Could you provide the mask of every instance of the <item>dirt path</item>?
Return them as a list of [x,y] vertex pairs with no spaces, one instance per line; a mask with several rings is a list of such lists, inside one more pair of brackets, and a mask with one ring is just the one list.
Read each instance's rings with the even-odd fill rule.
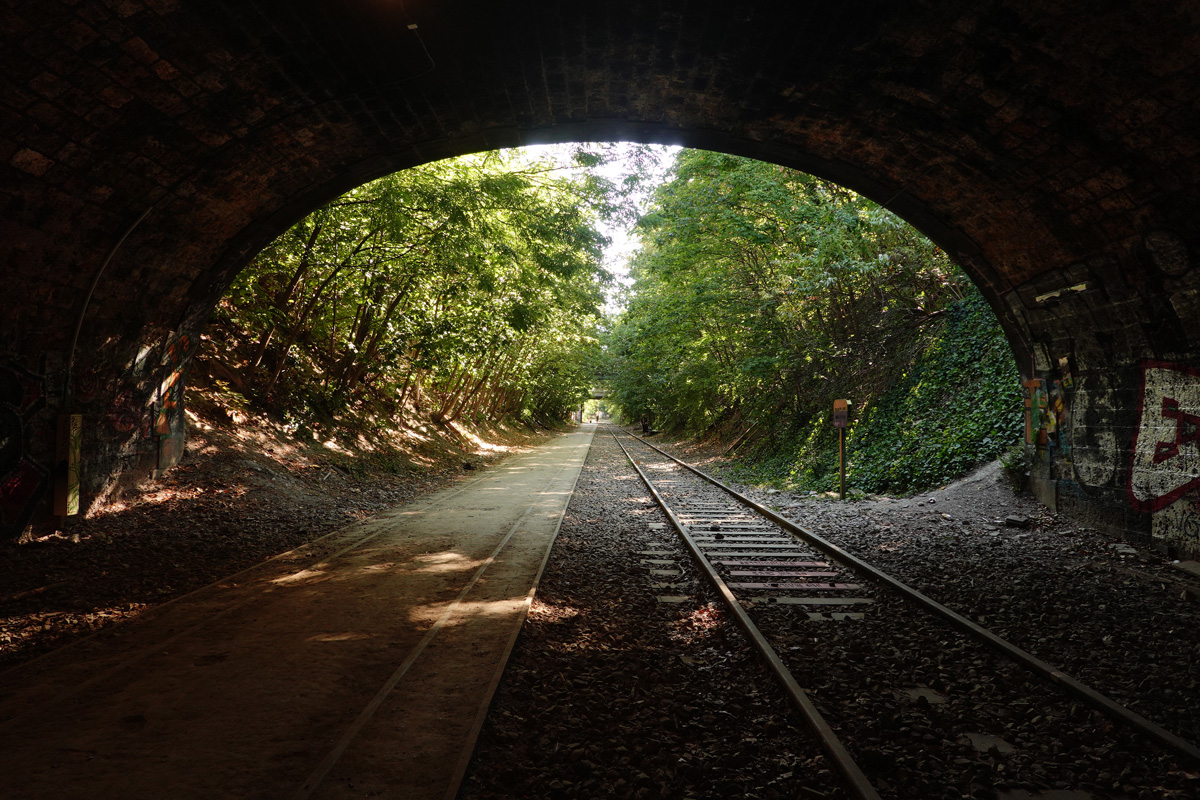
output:
[[28,543],[0,542],[0,672],[258,563],[427,494],[468,481],[505,458],[546,442],[551,434],[505,425],[461,427],[430,425],[387,434],[383,441],[306,441],[287,432],[279,423],[261,415],[219,427],[213,415],[190,423],[184,463],[128,495],[93,504],[86,515],[69,519],[62,534],[45,536]]
[[510,644],[592,438],[590,426],[503,463],[474,482],[431,495],[148,613],[136,621],[0,675],[0,768],[7,796],[23,798],[178,798],[441,797],[454,780],[483,704]]

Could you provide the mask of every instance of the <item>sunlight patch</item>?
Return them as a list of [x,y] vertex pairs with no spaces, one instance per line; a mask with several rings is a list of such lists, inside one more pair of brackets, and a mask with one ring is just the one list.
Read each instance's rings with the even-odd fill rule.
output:
[[321,634],[309,637],[306,641],[315,642],[334,642],[355,641],[372,638],[369,634],[358,632],[344,632],[340,633]]
[[271,580],[271,583],[279,585],[287,585],[321,577],[327,574],[325,570],[321,569],[306,569],[295,573]]
[[424,574],[432,574],[461,571],[477,568],[481,561],[477,559],[469,558],[459,553],[447,551],[442,553],[425,554],[414,558],[414,562],[424,562],[423,566],[417,567],[413,572]]

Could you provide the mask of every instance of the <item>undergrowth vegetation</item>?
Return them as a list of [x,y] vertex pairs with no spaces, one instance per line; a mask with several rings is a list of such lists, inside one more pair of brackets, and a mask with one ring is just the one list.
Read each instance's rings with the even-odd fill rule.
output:
[[[974,293],[948,309],[948,314],[927,332],[927,345],[914,362],[883,393],[859,411],[847,430],[847,484],[865,492],[902,494],[946,484],[985,462],[1004,457],[1020,438],[1023,422],[1019,377],[1007,342],[983,298]],[[782,432],[764,442],[738,465],[740,477],[792,489],[831,491],[838,487],[838,444],[829,412],[817,413],[806,426]]]
[[621,188],[592,169],[605,161],[605,147],[534,154],[527,151],[494,152],[430,163],[367,183],[312,212],[264,249],[237,279],[216,312],[201,353],[198,379],[206,379],[234,405],[243,401],[282,417],[298,431],[314,428],[366,431],[431,421],[439,425],[506,419],[549,425],[562,420],[587,394],[599,354],[598,329],[604,286],[612,279],[601,263],[606,239],[597,227],[601,220],[620,214]]

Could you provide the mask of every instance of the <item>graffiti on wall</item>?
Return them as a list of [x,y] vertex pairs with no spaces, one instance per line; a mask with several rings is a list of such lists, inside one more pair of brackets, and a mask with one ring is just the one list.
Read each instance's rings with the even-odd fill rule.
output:
[[1036,377],[1023,382],[1022,386],[1026,389],[1025,400],[1025,444],[1043,446],[1047,443],[1047,435],[1044,424],[1044,413],[1046,406],[1045,381]]
[[1058,379],[1033,377],[1021,383],[1025,390],[1025,443],[1033,449],[1033,461],[1044,473],[1039,477],[1075,480],[1072,460],[1073,446],[1071,431],[1071,404],[1068,390],[1075,385],[1065,365],[1062,377]]
[[1157,512],[1200,485],[1200,370],[1158,362],[1148,362],[1143,365],[1139,407],[1139,420],[1134,442],[1129,478],[1129,494],[1132,504],[1141,510]]
[[1138,424],[1132,448],[1128,488],[1129,501],[1134,508],[1152,513],[1152,535],[1171,544],[1181,545],[1190,550],[1200,546],[1200,370],[1167,362],[1147,361],[1142,366]]
[[73,387],[73,397],[77,404],[96,409],[100,418],[111,430],[121,434],[133,434],[139,438],[148,439],[152,432],[152,418],[145,401],[138,402],[139,393],[128,378],[120,379],[105,377],[99,366],[79,373],[75,379]]
[[1097,487],[1109,485],[1115,478],[1119,459],[1117,438],[1110,426],[1102,425],[1104,409],[1111,408],[1112,392],[1108,377],[1101,375],[1091,375],[1078,381],[1073,396],[1073,411],[1071,419],[1072,460],[1075,477],[1080,484]]
[[37,506],[50,489],[50,471],[30,456],[28,436],[32,418],[47,405],[44,378],[19,367],[7,365],[0,367],[0,535],[11,538],[20,535],[28,524]]
[[158,408],[154,426],[154,433],[158,439],[158,469],[165,469],[178,463],[183,454],[185,436],[184,397],[184,374],[193,350],[193,339],[188,334],[182,333],[172,338],[168,343],[161,362],[161,379],[159,385],[157,402]]

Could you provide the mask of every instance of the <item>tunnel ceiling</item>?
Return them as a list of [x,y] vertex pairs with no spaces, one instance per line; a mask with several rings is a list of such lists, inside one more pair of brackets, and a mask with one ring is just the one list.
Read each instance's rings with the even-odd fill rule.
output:
[[[544,141],[632,139],[719,149],[806,169],[860,190],[914,222],[960,259],[994,301],[1016,286],[1102,254],[1129,273],[1130,255],[1153,233],[1175,255],[1194,238],[1200,146],[1197,4],[1191,3],[963,3],[619,2],[594,3],[359,0],[195,0],[40,1],[8,5],[3,12],[3,221],[12,308],[0,331],[9,352],[62,351],[99,267],[111,256],[84,321],[83,340],[91,349],[136,338],[146,325],[174,329],[187,314],[202,314],[249,255],[314,205],[371,177],[429,160],[476,150]],[[114,253],[116,242],[142,214],[145,218]]]
[[[1200,554],[1200,216],[1200,2],[1123,2],[1047,0],[820,3],[770,2],[367,0],[40,0],[3,4],[0,57],[0,237],[6,282],[0,341],[0,536],[20,532],[79,478],[85,499],[104,496],[119,477],[169,468],[182,454],[184,379],[204,321],[234,275],[257,250],[322,201],[386,172],[465,152],[552,141],[627,139],[717,149],[803,169],[861,191],[920,227],[962,264],[997,310],[1024,375],[1030,481],[1046,504],[1170,552]],[[62,458],[74,441],[85,455],[76,472]],[[954,425],[955,408],[933,426]]]

